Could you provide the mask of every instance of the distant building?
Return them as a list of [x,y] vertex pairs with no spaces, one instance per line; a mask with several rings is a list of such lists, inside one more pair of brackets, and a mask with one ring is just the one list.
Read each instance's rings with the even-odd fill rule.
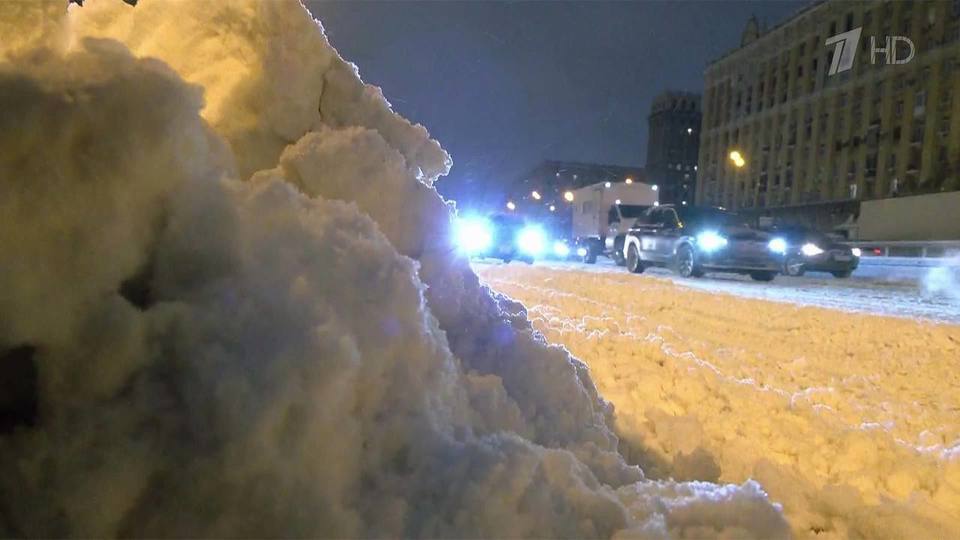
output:
[[[815,3],[769,31],[761,31],[753,18],[742,35],[742,45],[706,68],[697,203],[729,207],[745,213],[805,222],[827,228],[852,219],[860,212],[860,201],[960,189],[960,89],[960,2],[830,1]],[[915,44],[915,55],[907,64],[888,64],[885,50],[887,37],[904,36]],[[859,43],[845,42],[844,53],[854,53],[852,67],[844,71],[839,63],[832,67],[837,44],[826,45],[827,38],[860,28]],[[911,50],[902,41],[895,53],[902,61]],[[737,150],[741,160],[732,160],[729,154]]]
[[643,167],[560,161],[548,161],[542,162],[533,169],[517,178],[507,192],[507,199],[504,204],[513,203],[516,212],[531,217],[543,220],[558,230],[569,231],[571,215],[571,203],[563,197],[566,192],[601,182],[646,182],[646,175]]
[[[630,181],[644,182],[646,178],[644,167],[625,166],[575,162],[553,161],[543,161],[535,168],[519,177],[508,191],[508,198],[518,206],[529,207],[536,206],[549,209],[550,204],[557,206],[565,204],[563,196],[566,191],[575,189],[600,182],[623,182]],[[540,200],[533,197],[533,191],[540,195]]]
[[680,204],[685,201],[693,202],[695,193],[698,164],[699,142],[701,125],[701,99],[698,94],[674,91],[667,91],[654,99],[648,119],[649,130],[646,169],[648,182],[659,186],[660,202]]

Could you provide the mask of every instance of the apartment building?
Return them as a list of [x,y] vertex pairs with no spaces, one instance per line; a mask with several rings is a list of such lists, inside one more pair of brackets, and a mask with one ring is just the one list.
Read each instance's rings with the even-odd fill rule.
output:
[[[893,1],[826,1],[813,4],[771,30],[762,30],[754,19],[748,20],[739,48],[710,64],[706,69],[702,132],[699,153],[698,204],[723,206],[749,214],[777,216],[832,226],[858,213],[859,201],[956,190],[960,188],[960,98],[960,0],[935,2]],[[848,40],[841,45],[853,54],[853,65],[845,71],[833,62],[840,49],[836,44],[826,45],[827,38],[861,28],[858,42]]]

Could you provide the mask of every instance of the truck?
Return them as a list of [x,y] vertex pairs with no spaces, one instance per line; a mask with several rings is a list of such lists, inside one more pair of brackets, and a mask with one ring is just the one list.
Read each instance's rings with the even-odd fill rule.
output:
[[623,254],[623,247],[626,234],[647,209],[659,203],[657,186],[639,182],[599,182],[573,191],[572,228],[571,237],[583,262],[593,264],[600,255],[607,256],[620,266],[626,263]]

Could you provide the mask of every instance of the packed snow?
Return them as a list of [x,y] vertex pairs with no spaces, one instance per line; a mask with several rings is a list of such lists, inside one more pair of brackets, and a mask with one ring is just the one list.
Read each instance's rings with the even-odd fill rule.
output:
[[0,536],[7,537],[673,537],[782,538],[790,533],[779,506],[752,480],[725,483],[652,480],[619,453],[609,404],[600,397],[585,365],[534,332],[521,307],[482,286],[466,261],[453,255],[448,237],[452,209],[431,187],[450,168],[450,158],[424,129],[394,114],[378,89],[363,84],[355,67],[338,57],[309,13],[295,0],[200,2],[89,0],[66,11],[64,0],[7,3],[0,15],[0,281]]
[[[704,278],[683,278],[666,268],[649,268],[643,275],[670,280],[679,285],[701,290],[800,305],[817,306],[846,311],[958,324],[960,320],[960,259],[953,258],[901,261],[883,259],[877,260],[865,260],[850,279],[838,279],[827,273],[811,272],[802,277],[779,276],[771,283],[755,282],[747,276],[717,273]],[[622,274],[627,270],[604,258],[594,265],[571,262],[550,261],[539,264],[560,270]]]
[[781,502],[795,536],[823,538],[960,538],[960,369],[960,326],[917,319],[871,315],[787,302],[761,300],[741,293],[746,281],[732,291],[710,286],[730,280],[701,279],[702,289],[658,275],[636,275],[584,265],[477,265],[482,281],[523,304],[534,325],[550,342],[561,344],[587,363],[601,393],[614,404],[615,426],[630,462],[639,464],[650,478],[734,483],[757,479],[773,500]]

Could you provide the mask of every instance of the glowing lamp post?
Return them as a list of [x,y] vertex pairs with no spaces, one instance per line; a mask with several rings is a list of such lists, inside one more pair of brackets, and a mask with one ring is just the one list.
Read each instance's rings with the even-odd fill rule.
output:
[[514,202],[512,201],[508,201],[506,204],[506,208],[511,211],[514,211],[516,208],[516,206]]
[[566,191],[563,196],[566,201],[569,202],[573,202],[574,200],[574,195],[572,191]]
[[744,167],[746,162],[744,158],[740,152],[736,150],[730,151],[729,157],[731,161],[736,168],[740,168]]

